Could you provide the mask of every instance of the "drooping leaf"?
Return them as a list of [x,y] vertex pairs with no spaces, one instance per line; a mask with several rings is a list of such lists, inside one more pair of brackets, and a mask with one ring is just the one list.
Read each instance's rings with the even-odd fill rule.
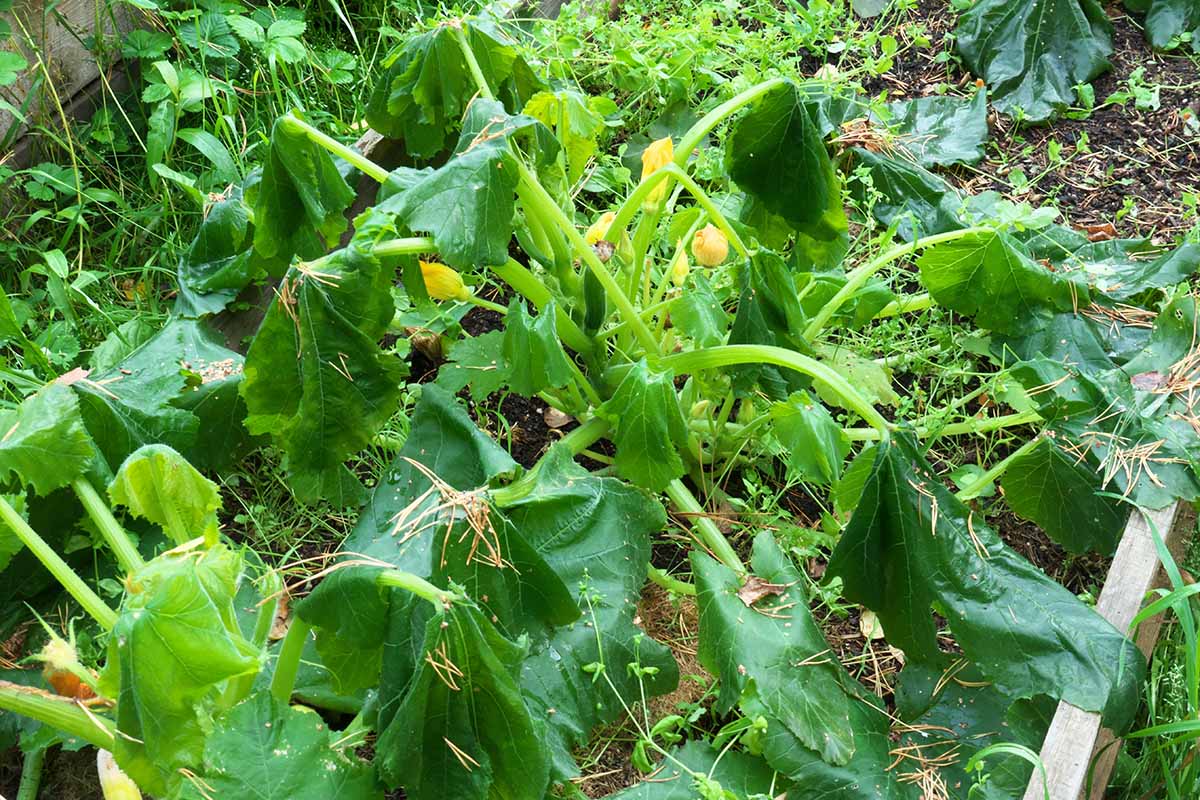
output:
[[1112,26],[1099,2],[1095,0],[981,0],[961,15],[955,34],[958,49],[969,69],[988,83],[994,106],[1002,112],[1033,123],[1051,120],[1075,101],[1074,85],[1088,82],[1110,67],[1107,57],[1112,51]]
[[0,476],[31,486],[41,496],[68,484],[85,472],[95,455],[95,450],[81,419],[78,402],[70,389],[58,384],[51,384],[24,399],[16,409],[0,412],[0,428],[3,432],[0,442]]
[[[694,800],[698,797],[733,797],[738,798],[791,796],[792,789],[761,758],[735,750],[722,752],[705,742],[692,741],[672,751],[670,760],[664,762],[662,769],[646,780],[614,794],[607,796],[607,800]],[[716,794],[720,791],[731,794]]]
[[226,679],[256,672],[260,666],[259,652],[239,631],[233,607],[242,558],[221,544],[206,551],[164,553],[128,578],[129,586],[108,646],[108,661],[100,682],[104,694],[117,700],[115,715],[118,731],[113,752],[119,765],[144,789],[159,795],[182,780],[179,768],[197,769],[201,763],[214,690]]
[[356,240],[321,263],[320,269],[295,267],[284,277],[280,289],[250,347],[245,364],[245,376],[240,389],[247,406],[246,428],[256,434],[268,434],[286,453],[290,484],[302,500],[313,502],[320,498],[344,505],[361,503],[362,487],[343,465],[346,458],[365,446],[396,409],[405,365],[377,345],[395,311],[390,294],[391,277],[369,251]]
[[958,644],[1002,693],[1018,698],[1046,694],[1087,710],[1103,712],[1107,724],[1119,729],[1131,719],[1145,665],[1135,645],[1088,606],[1009,549],[989,527],[940,483],[908,433],[898,432],[877,447],[874,464],[858,506],[831,559],[829,572],[843,579],[847,597],[877,612],[890,642],[904,651],[909,663],[938,663],[937,629],[930,610],[935,607],[946,618]]
[[850,444],[841,427],[823,406],[815,402],[805,393],[798,393],[789,398],[787,402],[777,402],[770,407],[774,434],[779,441],[791,475],[796,479],[812,481],[830,486],[838,480],[843,462],[850,450]]
[[769,210],[783,216],[794,228],[821,239],[833,238],[845,229],[845,220],[840,201],[840,184],[831,163],[822,138],[801,92],[789,82],[764,95],[737,122],[726,143],[726,166],[732,179],[745,191],[754,196]]
[[147,320],[141,317],[134,317],[120,325],[113,331],[93,350],[90,363],[93,370],[100,372],[111,370],[151,339],[157,331]]
[[671,372],[653,372],[644,359],[631,366],[611,396],[595,412],[613,425],[613,440],[617,447],[615,463],[619,473],[636,484],[652,491],[661,491],[672,480],[683,474],[684,466],[677,450],[687,445],[686,421],[681,411]]
[[502,349],[509,383],[513,391],[529,397],[548,388],[562,388],[574,378],[571,365],[557,334],[554,301],[549,302],[535,318],[530,316],[521,300],[514,298],[511,302],[505,320],[505,329]]
[[308,252],[314,239],[326,247],[333,247],[348,225],[343,214],[355,197],[354,192],[342,176],[328,151],[309,139],[304,130],[287,116],[277,119],[271,132],[271,143],[254,204],[253,249],[266,259],[290,260],[292,254]]
[[988,135],[986,94],[980,90],[970,99],[946,96],[932,96],[894,102],[888,106],[889,116],[887,123],[896,138],[894,145],[926,169],[955,164],[974,164],[983,158]]
[[197,780],[184,782],[181,797],[192,800],[215,797],[252,797],[258,800],[372,800],[382,797],[369,765],[360,761],[348,747],[354,743],[338,743],[339,734],[331,729],[317,713],[301,706],[290,706],[277,702],[269,692],[261,691],[246,699],[217,718],[204,747],[204,768]]
[[[253,237],[249,210],[243,201],[241,187],[236,187],[230,194],[212,205],[190,246],[180,257],[177,272],[180,294],[174,312],[187,316],[198,316],[220,312],[263,270],[252,247]],[[278,272],[283,267],[273,266],[272,271]]]
[[1171,286],[1190,278],[1200,267],[1200,243],[1186,242],[1174,249],[1162,252],[1147,240],[1114,240],[1085,244],[1058,262],[1066,266],[1082,268],[1098,289],[1116,300],[1125,300],[1148,290]]
[[[798,293],[794,277],[781,257],[767,250],[760,250],[741,267],[739,276],[740,292],[736,313],[729,337],[729,344],[760,344],[784,347],[805,352],[810,350],[800,334],[808,321],[797,299]],[[806,380],[796,372],[769,365],[756,364],[731,368],[735,390],[747,393],[755,383],[771,397],[782,399],[805,386]]]
[[569,183],[573,184],[580,179],[588,162],[596,154],[599,136],[605,129],[605,117],[618,111],[612,100],[602,97],[590,97],[578,91],[567,89],[538,92],[526,104],[521,113],[535,118],[558,134],[563,145],[567,162],[566,176]]
[[180,545],[194,538],[216,532],[216,513],[222,504],[217,486],[193,467],[177,452],[165,445],[145,445],[129,456],[121,465],[107,491],[112,503],[126,507],[135,515],[162,527]]
[[974,316],[979,326],[1001,332],[1019,331],[1030,308],[1047,308],[1059,311],[1068,311],[1088,304],[1088,288],[1075,276],[1053,271],[1028,257],[1004,232],[974,234],[928,248],[918,259],[922,281],[938,303],[961,313]]
[[382,208],[395,214],[405,227],[414,231],[430,233],[446,263],[458,269],[476,269],[483,266],[504,264],[508,257],[508,245],[513,235],[516,186],[519,180],[519,166],[510,148],[510,141],[535,139],[534,151],[542,162],[553,159],[558,146],[549,130],[534,118],[522,115],[509,116],[498,101],[477,98],[468,109],[455,153],[444,165],[413,180],[410,186],[387,200]]
[[425,628],[421,662],[396,713],[380,731],[376,743],[376,764],[388,785],[403,785],[407,796],[416,800],[511,798],[518,800],[542,800],[550,779],[550,756],[542,744],[546,728],[541,719],[533,717],[523,700],[517,678],[526,649],[504,638],[477,608],[460,604],[430,619]]
[[[696,579],[700,626],[698,656],[702,664],[721,679],[718,711],[725,713],[738,704],[751,719],[763,714],[771,725],[782,725],[829,763],[845,765],[854,753],[854,733],[850,726],[850,707],[855,702],[849,676],[829,654],[829,645],[812,618],[800,575],[769,533],[765,531],[755,537],[751,576],[741,580],[732,570],[697,550],[691,553],[691,565]],[[753,583],[771,588],[762,599],[744,595]]]
[[377,81],[368,105],[367,119],[372,128],[389,137],[403,141],[407,152],[419,158],[430,158],[449,146],[454,129],[478,89],[457,38],[459,29],[466,38],[484,77],[498,96],[510,98],[509,108],[519,109],[540,86],[512,40],[493,21],[485,17],[441,22],[429,31],[408,38],[383,60],[384,73]]
[[1044,437],[1030,450],[1011,463],[1005,471],[1001,483],[1006,501],[1017,514],[1038,524],[1049,537],[1074,554],[1093,551],[1105,554],[1113,553],[1123,530],[1129,510],[1117,501],[1096,493],[1103,491],[1095,471],[1080,463],[1078,457],[1069,455],[1056,445],[1051,437]]
[[[531,492],[504,506],[501,512],[575,594],[582,620],[556,629],[547,638],[534,640],[531,655],[524,661],[520,681],[528,703],[547,722],[548,746],[552,753],[556,779],[565,781],[579,772],[571,755],[596,726],[616,720],[631,703],[674,689],[679,674],[669,650],[640,631],[635,622],[650,555],[650,535],[660,530],[667,520],[662,506],[648,494],[615,478],[593,476],[573,461],[571,453],[557,448],[546,456]],[[626,667],[633,662],[657,671],[638,680]]]
[[1128,0],[1125,4],[1130,10],[1147,12],[1144,22],[1146,38],[1155,49],[1162,50],[1168,49],[1184,35],[1190,33],[1193,52],[1200,48],[1200,6],[1192,0]]
[[[863,148],[853,148],[855,159],[869,171],[872,188],[880,194],[872,206],[873,216],[883,224],[890,226],[898,221],[897,234],[906,241],[965,227],[960,220],[963,201],[947,182],[916,164],[906,160],[872,152]],[[867,196],[859,192],[856,199],[862,202]]]

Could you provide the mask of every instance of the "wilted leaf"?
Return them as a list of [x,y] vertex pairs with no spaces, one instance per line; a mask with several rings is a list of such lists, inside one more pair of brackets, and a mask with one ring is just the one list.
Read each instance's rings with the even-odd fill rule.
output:
[[216,538],[216,511],[222,506],[218,487],[200,473],[178,453],[165,445],[144,445],[122,463],[107,491],[113,504],[125,506],[134,514],[162,527],[179,545],[199,536]]

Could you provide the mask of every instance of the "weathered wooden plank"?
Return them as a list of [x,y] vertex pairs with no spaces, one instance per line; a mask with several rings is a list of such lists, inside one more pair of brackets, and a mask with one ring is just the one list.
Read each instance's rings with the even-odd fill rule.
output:
[[[1048,795],[1053,800],[1082,800],[1090,772],[1092,784],[1091,800],[1102,798],[1118,751],[1112,732],[1102,728],[1099,714],[1083,711],[1061,701],[1043,743],[1040,755],[1046,769],[1045,787],[1040,771],[1035,770],[1024,796],[1024,800],[1043,800]],[[1127,631],[1149,592],[1165,583],[1153,535],[1144,515],[1136,513],[1131,516],[1108,573],[1096,609],[1120,631]],[[1180,502],[1149,514],[1149,518],[1176,559],[1180,557],[1195,520],[1195,512],[1190,504]],[[1136,637],[1137,646],[1148,657],[1157,639],[1162,620],[1160,616],[1141,622]]]

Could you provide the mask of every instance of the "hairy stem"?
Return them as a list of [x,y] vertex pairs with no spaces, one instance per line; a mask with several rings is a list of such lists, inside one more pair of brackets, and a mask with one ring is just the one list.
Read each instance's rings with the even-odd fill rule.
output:
[[97,623],[106,630],[111,630],[116,623],[117,613],[104,602],[62,558],[32,529],[21,515],[4,499],[0,497],[0,520],[9,527],[18,538],[51,573],[64,588]]
[[667,486],[666,493],[679,510],[688,517],[700,542],[720,561],[741,576],[748,571],[729,542],[694,495],[681,480],[675,479]]
[[75,701],[55,696],[47,692],[5,681],[0,681],[0,709],[28,717],[101,748],[111,750],[115,740],[115,723],[86,710]]
[[657,567],[650,565],[647,572],[648,579],[657,585],[673,593],[688,596],[695,596],[697,593],[696,587],[692,584],[676,579]]
[[36,800],[41,784],[44,764],[47,747],[43,746],[37,746],[25,753],[19,785],[16,796],[16,800]]
[[135,572],[144,566],[144,561],[127,533],[113,515],[109,507],[103,500],[87,478],[81,477],[73,481],[71,486],[91,519],[114,554],[121,569],[127,573]]
[[457,594],[439,588],[428,581],[414,574],[399,570],[386,570],[379,573],[377,583],[381,586],[403,589],[431,603],[439,610],[445,609],[459,598]]
[[977,479],[957,493],[958,499],[964,502],[979,496],[983,492],[1006,471],[1009,466],[1019,458],[1037,446],[1041,440],[1041,436],[1035,436],[1013,452],[979,476]]
[[763,345],[725,345],[676,354],[662,359],[661,366],[673,369],[677,374],[732,365],[760,363],[777,365],[792,369],[820,380],[837,395],[844,405],[857,413],[883,437],[888,435],[892,426],[847,380],[828,366],[812,358],[785,348]]
[[847,273],[847,281],[812,319],[803,332],[803,336],[807,341],[812,341],[829,320],[849,299],[853,297],[872,276],[889,263],[923,249],[972,235],[992,232],[992,228],[980,227],[971,227],[930,236],[890,248],[879,256]]
[[372,252],[375,257],[382,258],[406,255],[415,255],[431,253],[435,253],[439,250],[431,237],[404,237],[381,242],[375,245]]
[[319,146],[349,163],[357,169],[381,184],[388,180],[389,172],[353,148],[339,142],[302,119],[294,111],[280,119],[282,123],[296,131],[301,132]]

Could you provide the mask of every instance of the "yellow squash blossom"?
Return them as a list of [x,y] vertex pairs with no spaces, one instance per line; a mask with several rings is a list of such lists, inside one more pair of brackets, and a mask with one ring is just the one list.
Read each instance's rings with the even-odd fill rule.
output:
[[464,301],[472,297],[472,292],[467,288],[459,274],[451,268],[441,263],[420,261],[419,263],[426,289],[430,297],[437,300],[457,300]]
[[616,217],[614,212],[608,211],[601,215],[599,219],[588,228],[585,235],[585,239],[588,245],[595,245],[607,235],[608,231]]
[[[665,137],[651,143],[642,153],[642,180],[673,161],[675,156],[673,143],[670,137]],[[665,181],[656,186],[644,201],[644,206],[651,207],[662,201],[666,194],[667,185]]]
[[671,265],[670,277],[672,282],[676,287],[682,287],[690,270],[690,267],[686,252],[681,246],[677,252],[677,254]]
[[698,263],[707,267],[714,267],[722,264],[728,255],[729,245],[727,237],[721,230],[710,224],[695,233],[692,243],[692,254]]

